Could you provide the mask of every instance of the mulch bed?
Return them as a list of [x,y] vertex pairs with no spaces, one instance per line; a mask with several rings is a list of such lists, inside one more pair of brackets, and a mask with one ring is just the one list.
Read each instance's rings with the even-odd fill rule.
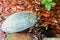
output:
[[[41,0],[24,0],[22,1],[22,0],[0,0],[0,27],[3,22],[9,15],[13,14],[13,13],[20,12],[20,11],[33,11],[33,12],[38,15],[41,16],[40,20],[38,20],[38,22],[36,23],[36,25],[33,26],[33,27],[26,30],[29,30],[29,31],[27,31],[27,33],[31,33],[31,35],[36,35],[37,38],[38,38],[38,40],[40,40],[41,39],[41,37],[51,37],[51,36],[47,36],[48,34],[45,33],[49,33],[50,31],[51,35],[54,35],[54,36],[52,36],[52,37],[60,37],[60,0],[54,0],[56,2],[57,5],[54,8],[51,9],[51,11],[48,11],[45,9],[45,7],[44,7],[45,6],[40,4]],[[5,40],[5,33],[1,31],[0,31],[0,40]],[[42,30],[45,32],[42,32]],[[41,26],[42,26],[42,27]],[[41,28],[40,28],[41,27]]]

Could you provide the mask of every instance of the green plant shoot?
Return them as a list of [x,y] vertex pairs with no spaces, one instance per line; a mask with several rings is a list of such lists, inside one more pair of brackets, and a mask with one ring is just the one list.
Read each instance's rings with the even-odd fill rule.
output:
[[42,0],[41,3],[42,4],[44,4],[46,9],[49,11],[51,10],[51,7],[55,7],[56,3],[52,0]]

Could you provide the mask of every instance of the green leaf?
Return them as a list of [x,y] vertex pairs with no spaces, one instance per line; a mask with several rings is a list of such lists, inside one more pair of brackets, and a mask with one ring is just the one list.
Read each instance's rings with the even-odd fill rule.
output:
[[47,2],[52,2],[54,0],[47,0]]
[[41,3],[44,4],[48,1],[45,0],[42,0]]
[[51,5],[49,4],[45,4],[45,7],[49,12],[51,8]]
[[8,36],[7,34],[6,40],[13,40],[11,38],[11,34],[9,34]]
[[52,7],[55,7],[56,3],[54,2],[52,2],[50,3]]

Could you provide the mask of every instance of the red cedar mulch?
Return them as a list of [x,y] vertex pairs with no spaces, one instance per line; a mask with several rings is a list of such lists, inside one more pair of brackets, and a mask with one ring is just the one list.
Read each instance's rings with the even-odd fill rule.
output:
[[[8,17],[9,15],[13,14],[13,13],[20,12],[20,11],[33,11],[36,14],[41,16],[40,20],[38,21],[38,23],[37,23],[39,26],[40,24],[44,26],[50,25],[51,26],[55,28],[55,30],[50,30],[50,32],[58,36],[57,37],[60,37],[59,35],[60,35],[60,1],[59,0],[54,0],[57,4],[54,8],[51,9],[51,11],[48,11],[45,9],[44,5],[39,5],[40,2],[41,2],[41,0],[24,0],[23,2],[22,0],[0,0],[0,27],[4,20]],[[35,32],[33,33],[33,36],[34,34],[37,34],[37,37],[40,38],[40,36],[38,36],[38,35],[41,35],[40,31],[38,31],[38,29],[35,28],[36,25],[34,27],[29,29],[31,32]],[[5,36],[4,32],[0,31],[0,38],[2,40],[6,39],[4,38]],[[33,31],[31,31],[33,29]],[[38,2],[38,4],[37,3]],[[32,34],[32,33],[31,33]],[[40,39],[39,40],[40,40]]]

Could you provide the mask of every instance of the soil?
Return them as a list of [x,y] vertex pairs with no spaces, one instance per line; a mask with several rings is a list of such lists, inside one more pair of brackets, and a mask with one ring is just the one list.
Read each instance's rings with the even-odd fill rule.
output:
[[[17,12],[26,11],[31,11],[40,16],[41,16],[40,20],[37,20],[39,21],[35,24],[37,25],[35,25],[31,28],[30,28],[26,30],[30,30],[25,32],[29,33],[34,36],[34,35],[39,39],[37,40],[41,40],[41,38],[45,37],[60,37],[60,0],[53,0],[56,2],[56,6],[55,7],[51,7],[53,8],[49,11],[46,10],[44,6],[44,5],[39,4],[41,3],[41,0],[22,0],[24,1],[20,0],[0,0],[0,28],[2,24],[5,19],[10,15]],[[0,40],[5,40],[5,33],[0,30]],[[2,35],[3,35],[3,36],[2,37]],[[49,36],[49,35],[50,35],[51,36]]]

